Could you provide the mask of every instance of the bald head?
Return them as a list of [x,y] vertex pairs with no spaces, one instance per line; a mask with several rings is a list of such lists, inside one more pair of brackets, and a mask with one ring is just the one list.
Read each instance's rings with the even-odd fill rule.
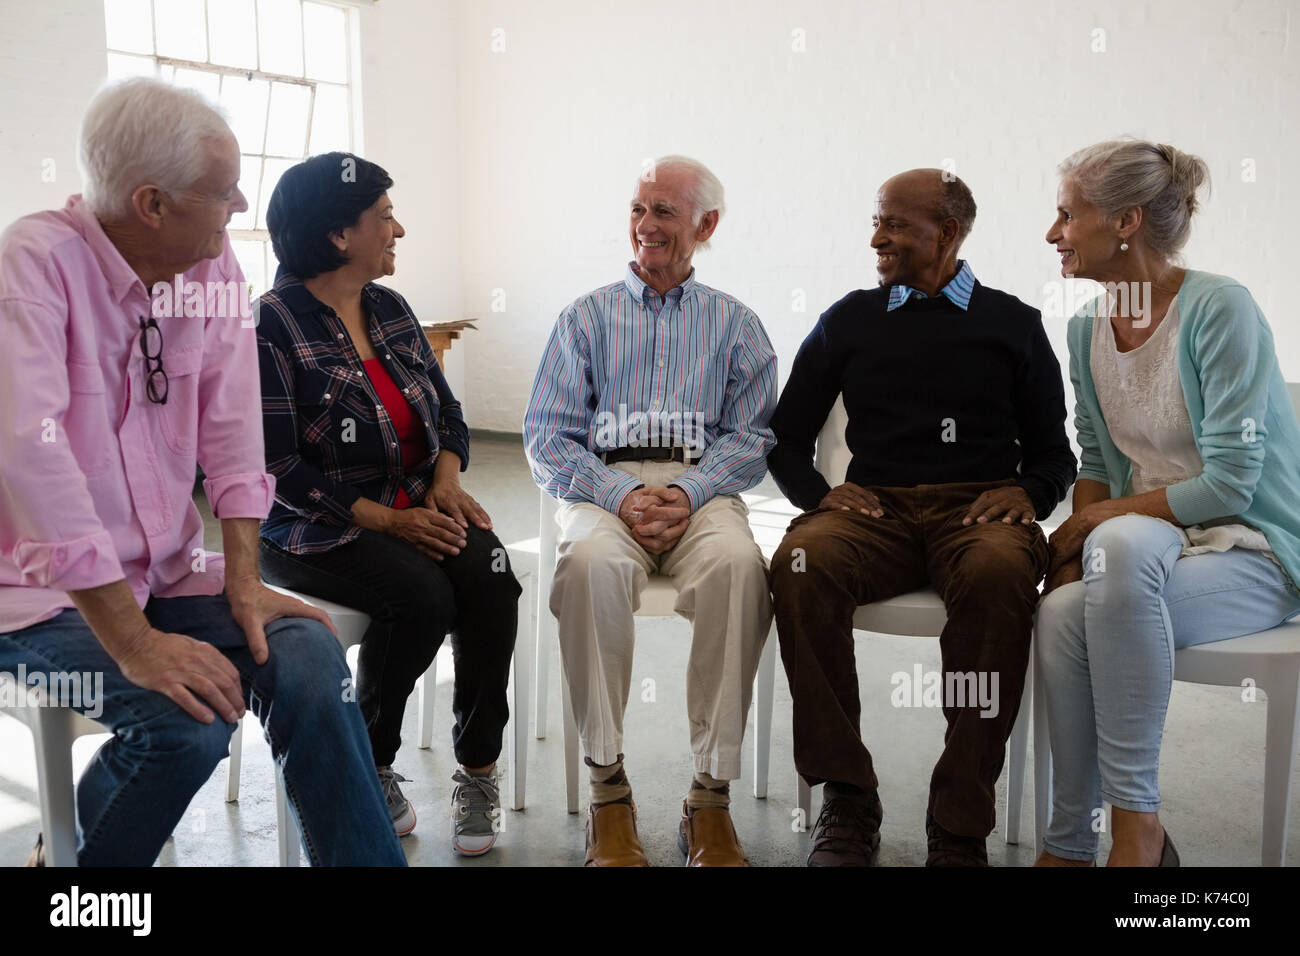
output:
[[880,187],[877,196],[871,244],[878,254],[878,272],[882,285],[905,284],[932,296],[956,273],[957,252],[973,225],[976,209],[970,190],[960,179],[941,169],[914,169],[891,177]]
[[937,222],[955,218],[958,228],[956,243],[958,248],[970,232],[976,215],[976,205],[971,192],[964,181],[947,171],[935,168],[920,168],[904,172],[890,178],[880,187],[880,194],[888,192],[902,201],[909,203],[917,210],[928,210]]

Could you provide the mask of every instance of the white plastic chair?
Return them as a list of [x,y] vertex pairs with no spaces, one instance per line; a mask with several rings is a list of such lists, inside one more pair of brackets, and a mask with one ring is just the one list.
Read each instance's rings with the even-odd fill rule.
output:
[[[1296,755],[1300,737],[1300,617],[1270,630],[1175,651],[1174,680],[1221,686],[1243,687],[1247,679],[1267,697],[1261,860],[1263,866],[1284,865]],[[1035,752],[1036,847],[1042,852],[1051,804],[1051,757],[1045,698],[1040,681],[1033,696]],[[1300,417],[1300,383],[1287,383],[1295,413]]]
[[[858,607],[853,619],[854,630],[902,636],[938,638],[947,622],[946,610],[941,598],[931,586],[919,590]],[[1007,807],[1004,817],[1005,842],[1011,844],[1019,843],[1019,827],[1029,731],[1032,674],[1028,672],[1020,709],[1009,739]],[[841,396],[837,399],[818,437],[816,452],[816,468],[834,488],[843,482],[852,456],[845,440],[845,430],[848,420]],[[811,820],[811,788],[797,772],[798,805],[806,822]]]
[[[536,703],[535,718],[537,739],[545,739],[550,648],[558,645],[557,621],[550,611],[549,600],[556,563],[558,501],[541,490],[540,510],[539,570],[537,596]],[[775,672],[776,636],[774,623],[764,644],[755,681],[754,706],[754,796],[762,800],[767,794]],[[562,678],[567,807],[569,813],[577,813],[579,808],[579,739],[572,712],[570,693],[567,681]],[[638,617],[675,617],[676,590],[669,579],[659,575],[651,575],[642,593],[640,606],[635,613]]]
[[[532,593],[533,579],[531,571],[515,571],[524,590],[520,600],[515,649],[507,694],[510,701],[510,713],[506,731],[509,771],[512,783],[512,809],[523,810],[525,805],[527,746],[527,721],[529,686],[531,623],[529,619],[534,602]],[[364,613],[320,598],[269,585],[272,589],[294,597],[327,613],[338,632],[338,639],[344,650],[360,644],[371,619]],[[298,866],[300,836],[290,812],[281,772],[277,765],[275,789],[280,866]],[[418,682],[418,747],[429,750],[432,742],[433,716],[437,679],[437,656]],[[227,801],[237,800],[239,767],[243,722],[232,737]]]
[[45,865],[52,867],[76,867],[76,818],[71,750],[73,741],[80,736],[109,733],[107,728],[67,707],[48,705],[48,697],[41,689],[19,685],[9,673],[0,673],[0,683],[4,688],[2,697],[17,701],[26,700],[27,706],[3,707],[0,711],[24,723],[32,734],[37,767],[37,781]]

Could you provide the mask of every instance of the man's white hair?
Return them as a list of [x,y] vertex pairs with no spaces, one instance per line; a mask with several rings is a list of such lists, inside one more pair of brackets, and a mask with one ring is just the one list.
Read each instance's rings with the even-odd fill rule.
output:
[[[692,209],[692,223],[698,226],[706,213],[716,211],[720,220],[725,210],[725,196],[723,186],[718,178],[703,164],[697,160],[681,155],[666,155],[653,161],[651,168],[642,174],[642,180],[647,180],[659,170],[676,168],[688,170],[692,175],[692,185],[689,192],[689,198]],[[709,240],[699,243],[699,248],[705,249],[709,248]]]
[[199,93],[143,76],[115,83],[102,88],[91,101],[80,127],[77,162],[83,179],[83,196],[94,215],[107,220],[125,218],[130,214],[132,193],[142,185],[152,184],[173,195],[192,186],[204,175],[211,156],[205,140],[231,134],[222,115]]

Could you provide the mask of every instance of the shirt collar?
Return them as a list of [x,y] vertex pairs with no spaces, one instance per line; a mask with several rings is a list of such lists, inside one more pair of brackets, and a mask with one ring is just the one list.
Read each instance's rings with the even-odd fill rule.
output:
[[133,286],[138,284],[148,296],[150,290],[144,289],[142,281],[107,236],[98,220],[79,193],[70,197],[65,208],[76,224],[97,262],[115,300],[121,303]]
[[[631,261],[628,265],[625,281],[625,287],[640,301],[645,302],[648,296],[659,294],[639,276],[635,261]],[[676,298],[684,299],[694,291],[697,285],[695,278],[696,271],[693,266],[686,279],[679,285],[670,290],[664,298],[667,300]]]
[[[282,266],[278,266],[272,289],[284,304],[297,315],[306,315],[324,311],[329,308],[314,296],[297,276],[287,270]],[[368,282],[363,288],[363,293],[370,301],[372,308],[380,303],[381,298],[378,287]]]
[[[973,273],[966,260],[959,260],[959,268],[955,276],[939,292],[964,311],[968,311],[975,280]],[[929,298],[920,291],[904,284],[896,284],[890,288],[889,300],[887,306],[887,311],[892,311],[900,307],[914,295],[923,298]]]

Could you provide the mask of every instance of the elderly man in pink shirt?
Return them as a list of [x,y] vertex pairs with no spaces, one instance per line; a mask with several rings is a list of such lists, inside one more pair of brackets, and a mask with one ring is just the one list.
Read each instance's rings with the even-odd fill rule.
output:
[[[265,473],[256,336],[225,225],[248,204],[238,188],[240,149],[223,119],[197,95],[145,78],[108,87],[95,97],[82,124],[79,156],[85,189],[62,209],[23,217],[0,235],[0,579],[0,669],[33,681],[66,675],[89,675],[102,700],[55,701],[96,715],[115,734],[95,755],[77,786],[78,862],[82,865],[151,865],[198,790],[225,755],[235,724],[249,707],[262,720],[313,864],[405,864],[376,777],[344,657],[323,613],[263,586],[257,569],[257,531],[273,499],[274,479]],[[204,551],[202,520],[191,498],[197,463],[204,468],[207,499],[222,528],[224,555]]]

